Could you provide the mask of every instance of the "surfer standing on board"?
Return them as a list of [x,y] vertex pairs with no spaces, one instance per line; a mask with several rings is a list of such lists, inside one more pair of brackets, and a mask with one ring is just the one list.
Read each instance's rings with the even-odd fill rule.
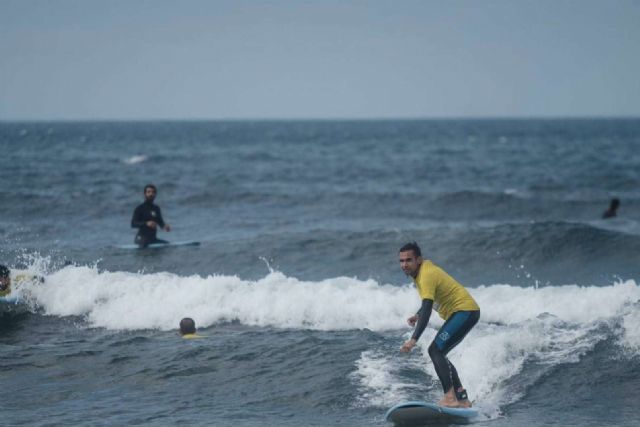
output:
[[131,227],[139,229],[134,241],[137,244],[141,247],[145,247],[150,244],[155,243],[168,243],[168,241],[157,239],[156,234],[158,226],[166,232],[172,231],[170,225],[165,223],[162,217],[160,207],[153,203],[157,194],[157,189],[153,184],[147,184],[144,189],[144,193],[145,201],[135,208],[131,222]]
[[437,403],[441,406],[452,407],[471,407],[466,391],[462,385],[456,369],[446,356],[460,342],[479,320],[481,309],[465,288],[443,270],[432,262],[428,260],[423,260],[420,248],[416,242],[405,244],[399,251],[399,258],[400,266],[404,273],[413,279],[422,302],[420,310],[414,315],[407,319],[408,324],[415,328],[413,336],[401,346],[401,352],[410,352],[427,326],[432,310],[436,310],[445,322],[438,332],[428,351],[443,388],[444,397]]

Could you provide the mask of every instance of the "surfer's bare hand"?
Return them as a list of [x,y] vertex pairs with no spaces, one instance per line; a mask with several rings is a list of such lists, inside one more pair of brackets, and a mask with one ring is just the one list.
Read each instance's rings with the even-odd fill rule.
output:
[[164,231],[169,232],[171,231],[171,226],[169,224],[165,224]]
[[415,339],[411,339],[407,341],[406,341],[401,348],[400,351],[406,353],[411,351],[412,349],[416,344],[416,340]]
[[147,221],[146,223],[147,227],[151,228],[152,229],[156,229],[157,225],[154,221]]
[[407,320],[408,325],[412,327],[415,327],[416,323],[418,320],[418,315],[414,315],[410,317]]

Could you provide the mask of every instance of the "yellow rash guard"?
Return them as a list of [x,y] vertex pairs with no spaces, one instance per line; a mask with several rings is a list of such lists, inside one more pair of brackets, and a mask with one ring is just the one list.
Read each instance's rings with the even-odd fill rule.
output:
[[204,336],[196,334],[185,334],[181,336],[183,337],[181,338],[186,339],[193,339],[204,338]]
[[446,320],[454,313],[460,311],[473,311],[481,309],[465,288],[442,269],[429,260],[424,260],[421,265],[417,276],[414,280],[417,289],[421,299],[429,299],[435,302],[433,307],[439,313],[440,317]]

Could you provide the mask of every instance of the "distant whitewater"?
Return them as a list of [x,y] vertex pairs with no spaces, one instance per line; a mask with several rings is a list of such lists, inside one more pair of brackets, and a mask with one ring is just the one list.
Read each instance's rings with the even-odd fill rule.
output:
[[133,165],[138,164],[144,162],[148,159],[148,156],[144,155],[133,155],[133,156],[123,159],[123,162],[128,165]]

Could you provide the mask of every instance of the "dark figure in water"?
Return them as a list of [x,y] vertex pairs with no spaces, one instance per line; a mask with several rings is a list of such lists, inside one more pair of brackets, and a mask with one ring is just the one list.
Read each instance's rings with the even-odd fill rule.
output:
[[132,228],[137,228],[139,229],[134,241],[137,244],[141,247],[145,247],[150,244],[155,243],[168,243],[167,241],[158,239],[156,236],[158,226],[166,232],[172,231],[170,225],[164,222],[159,206],[153,203],[157,194],[157,188],[150,184],[144,187],[144,193],[145,201],[137,207],[134,211],[131,223]]
[[610,203],[610,207],[603,213],[602,218],[605,219],[615,217],[617,216],[617,210],[620,204],[620,202],[618,198],[613,198]]

